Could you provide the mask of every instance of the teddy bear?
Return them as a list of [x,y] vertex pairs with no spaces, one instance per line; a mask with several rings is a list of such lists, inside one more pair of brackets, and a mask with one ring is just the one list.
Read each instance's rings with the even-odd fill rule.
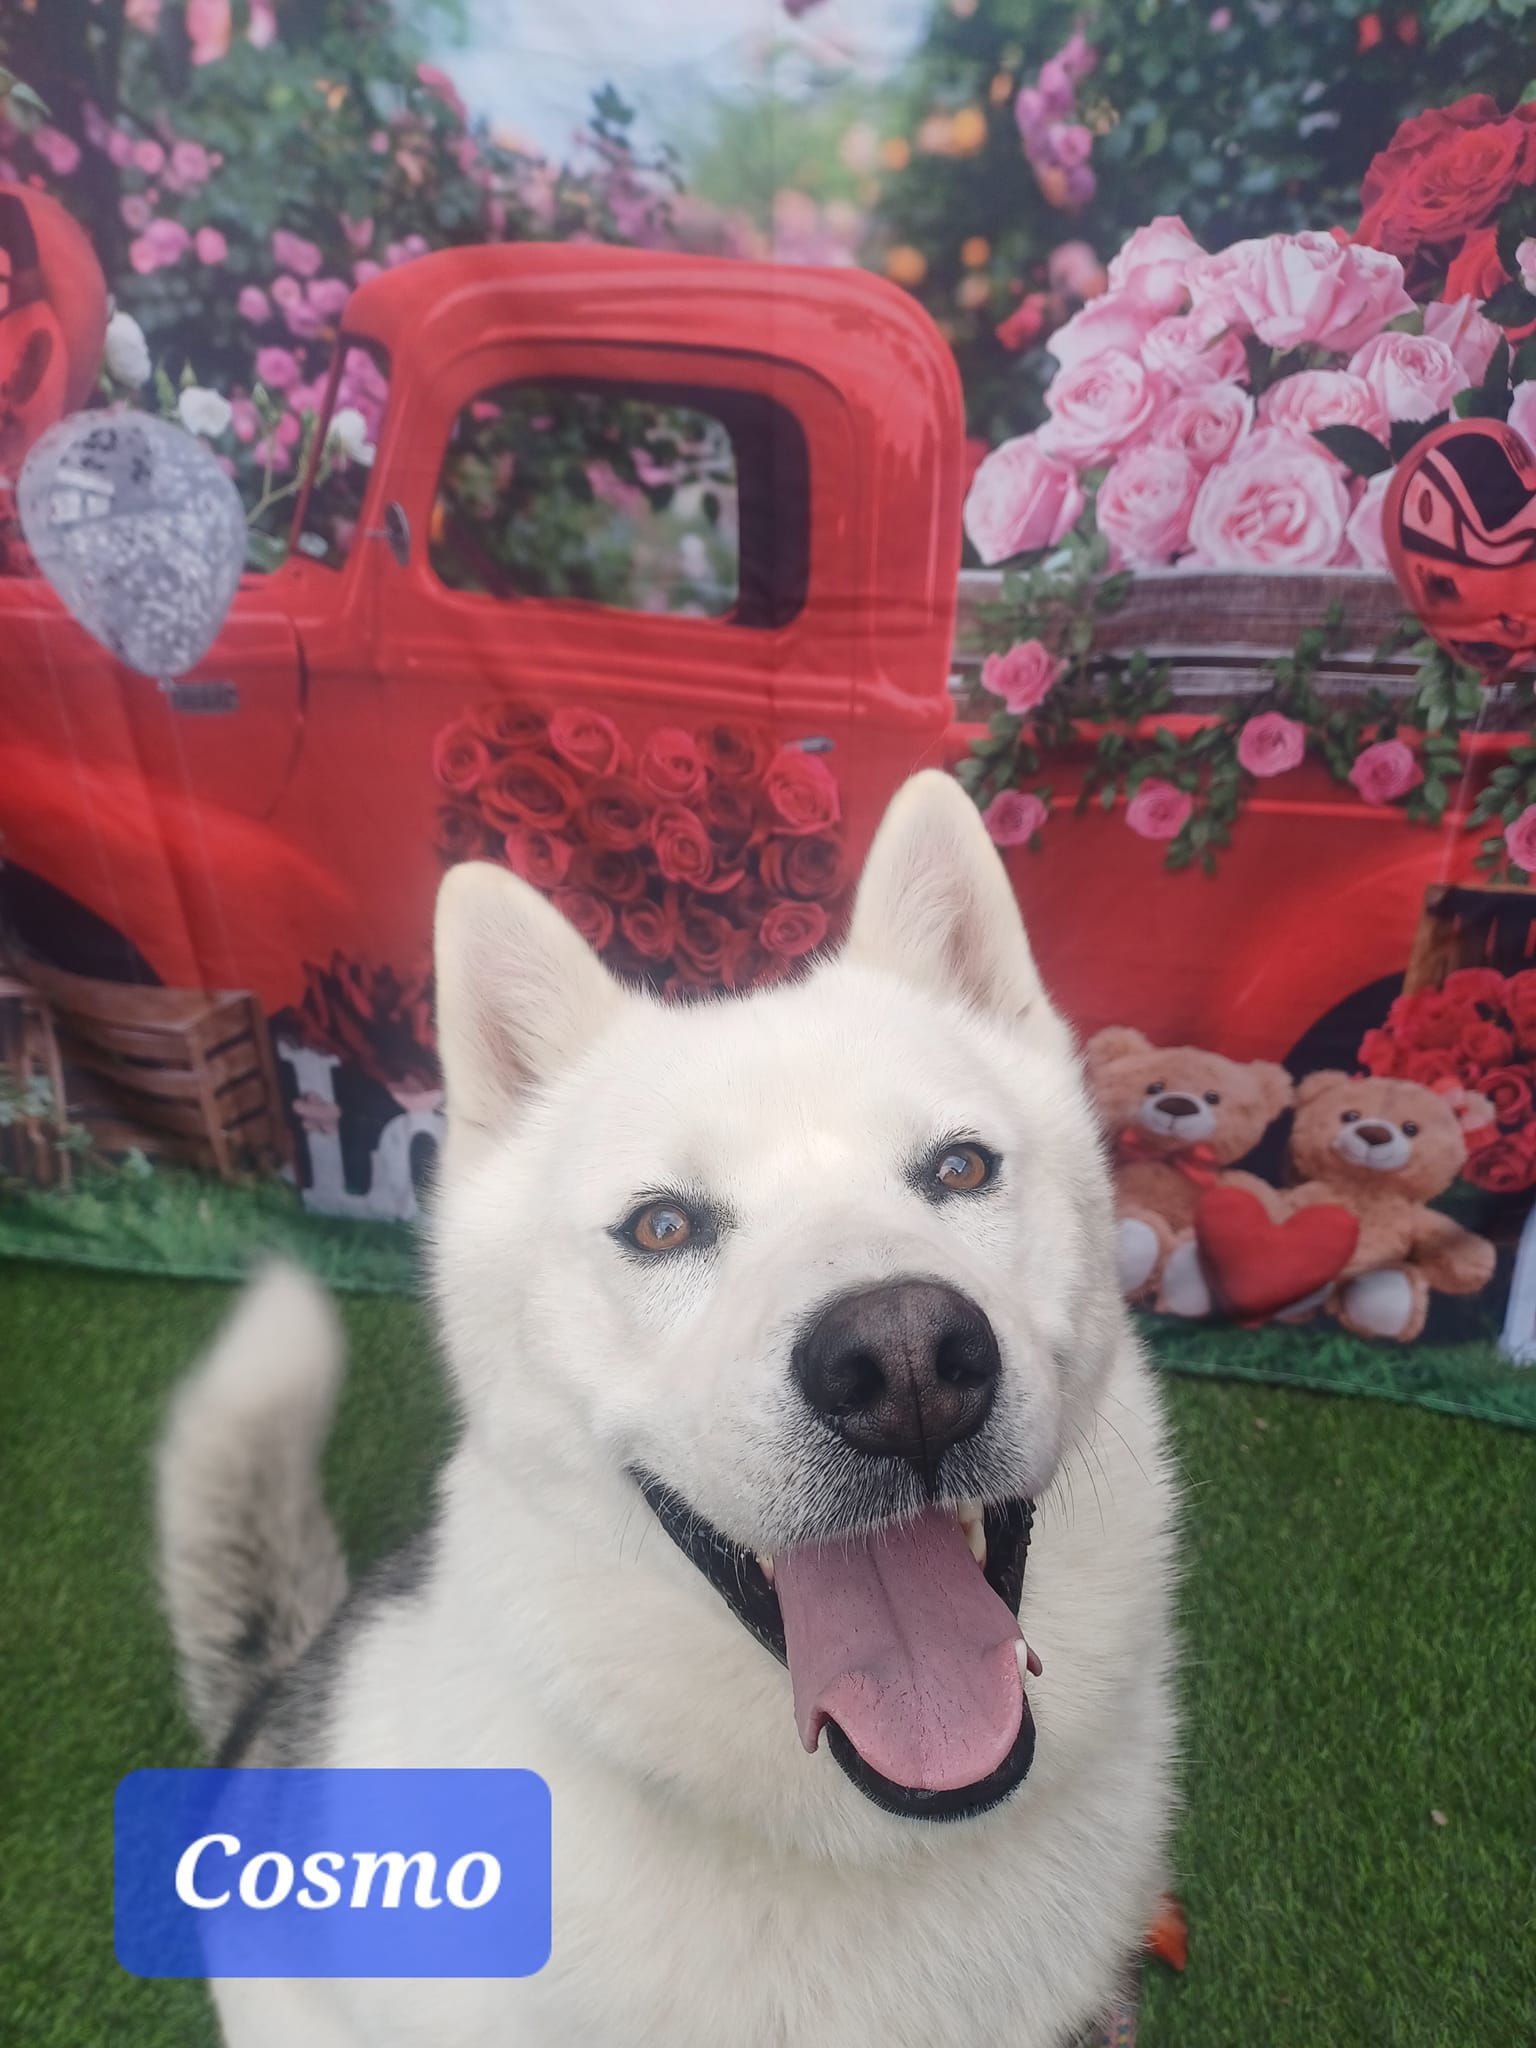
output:
[[1328,1205],[1350,1211],[1360,1227],[1354,1251],[1330,1286],[1290,1306],[1281,1319],[1296,1322],[1323,1305],[1354,1335],[1411,1342],[1424,1328],[1431,1291],[1469,1296],[1482,1290],[1494,1275],[1496,1254],[1491,1243],[1426,1205],[1449,1188],[1468,1159],[1467,1134],[1493,1124],[1496,1110],[1487,1097],[1458,1087],[1433,1088],[1402,1079],[1320,1071],[1306,1076],[1296,1087],[1294,1120],[1286,1157],[1297,1185],[1278,1191],[1246,1174],[1230,1176],[1230,1183],[1249,1189],[1277,1224],[1307,1206]]
[[1158,1048],[1134,1027],[1109,1027],[1092,1036],[1085,1049],[1085,1070],[1090,1090],[1115,1149],[1118,1269],[1123,1294],[1175,1313],[1200,1315],[1210,1311],[1210,1294],[1200,1270],[1193,1230],[1195,1210],[1203,1194],[1227,1178],[1223,1170],[1247,1154],[1292,1100],[1293,1081],[1283,1067],[1267,1062],[1241,1063],[1193,1046]]

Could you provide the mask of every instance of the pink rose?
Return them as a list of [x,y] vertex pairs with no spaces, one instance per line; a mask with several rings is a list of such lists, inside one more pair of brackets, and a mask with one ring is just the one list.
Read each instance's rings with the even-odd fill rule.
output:
[[237,299],[237,309],[243,319],[253,324],[262,324],[270,318],[271,306],[266,294],[258,286],[247,284],[240,292]]
[[1527,807],[1506,829],[1504,836],[1507,853],[1512,863],[1529,874],[1536,873],[1536,805]]
[[1516,387],[1507,424],[1536,452],[1536,381],[1526,381]]
[[1126,824],[1139,836],[1154,840],[1172,840],[1184,828],[1193,811],[1193,797],[1164,779],[1148,776],[1129,800],[1126,813]]
[[221,59],[228,53],[232,29],[232,14],[230,0],[188,0],[186,11],[186,29],[191,46],[191,63],[201,65]]
[[1378,393],[1364,378],[1343,370],[1310,370],[1285,377],[1266,392],[1258,405],[1260,424],[1284,431],[1306,442],[1318,428],[1336,425],[1353,425],[1385,443],[1389,432],[1389,419]]
[[57,177],[68,177],[77,169],[81,159],[80,147],[67,135],[55,128],[46,125],[38,128],[33,134],[31,139],[35,150]]
[[1422,771],[1412,750],[1402,740],[1377,741],[1364,748],[1357,757],[1349,773],[1349,780],[1365,802],[1378,805],[1388,804],[1405,795],[1424,780]]
[[1113,348],[1060,371],[1045,393],[1050,418],[1038,432],[1041,448],[1081,469],[1096,466],[1145,436],[1163,394],[1162,388],[1135,357]]
[[1425,421],[1448,409],[1457,393],[1469,387],[1470,378],[1446,342],[1400,332],[1381,332],[1350,359],[1349,372],[1365,380],[1392,421]]
[[1110,264],[1108,275],[1111,292],[1124,289],[1135,279],[1140,297],[1163,315],[1180,312],[1188,301],[1188,274],[1191,264],[1206,254],[1179,216],[1157,216],[1148,224],[1136,229]]
[[206,182],[213,170],[212,158],[204,146],[192,140],[183,139],[176,142],[171,149],[168,179],[181,188],[192,188]]
[[256,375],[260,382],[271,390],[281,392],[289,390],[300,381],[302,372],[298,361],[292,352],[278,347],[264,347],[257,352],[255,363]]
[[343,311],[351,295],[352,287],[342,280],[332,277],[322,277],[310,284],[307,293],[308,303],[325,319],[334,319]]
[[357,261],[352,267],[352,274],[356,284],[361,285],[382,273],[382,267],[376,260],[365,258]]
[[1233,459],[1212,469],[1204,480],[1190,522],[1193,563],[1203,568],[1322,567],[1332,562],[1340,551],[1349,510],[1348,492],[1339,466],[1319,448],[1314,450],[1273,429],[1252,433]]
[[981,678],[983,687],[1001,699],[1011,714],[1022,717],[1041,703],[1062,673],[1064,666],[1037,638],[1013,645],[1006,652],[989,654],[983,665]]
[[1254,401],[1247,390],[1235,382],[1219,382],[1190,391],[1159,413],[1151,438],[1154,446],[1181,449],[1202,472],[1228,459],[1250,433],[1254,417]]
[[151,138],[142,138],[133,144],[131,155],[133,167],[151,177],[157,175],[165,165],[166,159],[165,151],[161,144]]
[[141,194],[132,194],[122,198],[119,204],[120,216],[126,226],[137,234],[147,228],[154,216],[152,206],[146,197]]
[[248,39],[252,46],[259,49],[268,47],[276,38],[277,24],[273,0],[250,0],[249,15]]
[[1105,269],[1091,245],[1083,240],[1063,242],[1051,251],[1048,261],[1048,281],[1052,291],[1059,291],[1087,302],[1103,294],[1106,284]]
[[273,232],[271,243],[274,259],[278,265],[302,278],[313,278],[318,274],[323,260],[322,253],[318,246],[285,229],[280,229]]
[[159,218],[151,222],[145,232],[131,243],[128,251],[130,265],[137,274],[147,275],[177,263],[191,245],[191,237],[182,224]]
[[204,226],[198,230],[194,239],[195,252],[200,263],[209,267],[223,263],[228,254],[228,246],[226,238],[222,232],[211,226]]
[[259,426],[259,416],[253,403],[247,398],[236,398],[231,402],[232,426],[237,440],[247,446],[255,439]]
[[1248,718],[1239,735],[1237,752],[1240,765],[1255,777],[1268,778],[1292,769],[1302,762],[1305,752],[1305,727],[1277,712],[1267,712]]
[[1174,315],[1160,320],[1147,332],[1141,353],[1144,366],[1161,377],[1169,387],[1181,391],[1193,390],[1218,381],[1240,380],[1246,376],[1246,358],[1240,337],[1211,319],[1209,312]]
[[1001,846],[1013,846],[1028,843],[1045,825],[1049,814],[1046,804],[1039,796],[1017,790],[1006,790],[991,800],[983,813],[983,820],[994,842]]
[[112,128],[109,132],[104,150],[114,167],[120,169],[128,167],[132,162],[134,146],[133,138],[121,129]]
[[271,296],[274,303],[286,312],[303,301],[304,287],[296,278],[282,273],[271,284]]
[[1383,517],[1385,498],[1392,479],[1392,471],[1382,471],[1368,480],[1360,494],[1347,522],[1346,539],[1363,567],[1383,572],[1390,572],[1390,563],[1384,538]]
[[1150,329],[1161,316],[1158,308],[1143,301],[1137,292],[1130,291],[1108,292],[1095,298],[1050,336],[1045,348],[1065,370],[1090,360],[1113,348],[1137,357]]
[[1465,374],[1469,384],[1480,385],[1501,337],[1501,330],[1484,317],[1475,298],[1467,296],[1446,303],[1431,303],[1424,308],[1423,335],[1449,347]]
[[124,12],[127,23],[142,33],[153,35],[158,30],[162,0],[127,0]]
[[1390,320],[1413,309],[1398,259],[1375,249],[1337,242],[1330,233],[1310,231],[1295,235],[1275,235],[1242,242],[1190,268],[1190,285],[1196,310],[1208,305],[1274,348],[1289,349],[1311,344],[1343,352],[1356,350]]
[[1099,491],[1096,507],[1097,525],[1115,552],[1118,561],[1134,568],[1160,567],[1168,564],[1187,547],[1189,521],[1203,473],[1187,453],[1175,447],[1145,445],[1127,450],[1114,464]]
[[1055,545],[1074,527],[1084,508],[1085,497],[1072,470],[1049,457],[1038,444],[1038,435],[1025,435],[1004,443],[982,460],[963,505],[965,530],[982,561],[990,565],[1027,551]]

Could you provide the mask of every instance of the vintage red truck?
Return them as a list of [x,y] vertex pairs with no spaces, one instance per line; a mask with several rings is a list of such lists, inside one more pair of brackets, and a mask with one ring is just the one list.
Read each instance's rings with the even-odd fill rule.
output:
[[[956,715],[953,679],[965,456],[961,394],[947,345],[911,299],[872,276],[593,247],[509,246],[434,254],[363,285],[346,310],[329,404],[349,350],[367,350],[390,394],[355,517],[320,532],[306,491],[283,566],[244,578],[226,627],[197,669],[171,682],[128,671],[70,619],[39,578],[0,579],[0,910],[24,948],[77,974],[253,993],[268,1017],[293,1019],[326,973],[390,969],[404,987],[426,959],[433,897],[445,860],[473,852],[507,858],[556,891],[614,956],[695,982],[770,969],[830,928],[884,803],[906,773],[962,757],[977,728]],[[1428,887],[1468,876],[1458,797],[1443,835],[1413,828],[1307,765],[1252,801],[1216,878],[1165,872],[1161,849],[1098,808],[1074,818],[1066,785],[1040,848],[1007,855],[1048,981],[1080,1029],[1133,1021],[1158,1044],[1193,1040],[1239,1058],[1282,1059],[1329,1017],[1404,972]],[[521,390],[546,406],[577,392],[707,423],[735,476],[734,572],[718,605],[645,611],[487,575],[449,574],[458,506],[446,483],[481,422],[502,419]],[[1256,630],[1223,613],[1205,578],[1201,620],[1159,629],[1169,651],[1190,634],[1205,644],[1194,670],[1251,664]],[[279,1040],[305,1143],[334,1129],[322,1108],[343,1048],[302,1069],[293,1026]],[[404,1056],[389,1083],[402,1116],[430,1122],[436,1101],[425,1060]],[[1395,610],[1389,585],[1349,578],[1307,585],[1303,606],[1346,588],[1362,614]],[[496,477],[512,475],[505,453],[474,470],[473,514],[494,538]],[[777,851],[746,850],[746,800],[776,804]],[[332,1159],[324,1177],[339,1202],[368,1199]],[[671,820],[666,847],[636,849],[660,805]],[[701,912],[683,945],[677,918]],[[1295,619],[1294,583],[1276,609]]]

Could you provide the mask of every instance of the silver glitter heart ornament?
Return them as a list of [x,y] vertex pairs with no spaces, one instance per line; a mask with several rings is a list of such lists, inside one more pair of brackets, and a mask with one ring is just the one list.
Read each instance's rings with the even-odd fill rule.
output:
[[152,677],[176,677],[193,668],[215,640],[229,611],[246,558],[246,518],[237,490],[204,444],[181,428],[146,414],[90,412],[72,415],[45,433],[28,453],[18,482],[17,503],[23,534],[39,569],[75,619],[124,663]]

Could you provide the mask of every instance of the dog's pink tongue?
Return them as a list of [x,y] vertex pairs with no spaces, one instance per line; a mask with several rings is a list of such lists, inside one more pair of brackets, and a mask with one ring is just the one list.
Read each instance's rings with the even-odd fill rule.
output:
[[1022,1638],[1017,1619],[987,1583],[954,1515],[931,1509],[912,1522],[856,1538],[790,1549],[775,1560],[775,1583],[782,1613],[797,1725],[806,1750],[815,1751],[824,1722],[834,1719],[867,1764],[902,1787],[938,1791],[970,1786],[999,1767],[1011,1749],[1022,1722],[1023,1690],[1015,1645]]

